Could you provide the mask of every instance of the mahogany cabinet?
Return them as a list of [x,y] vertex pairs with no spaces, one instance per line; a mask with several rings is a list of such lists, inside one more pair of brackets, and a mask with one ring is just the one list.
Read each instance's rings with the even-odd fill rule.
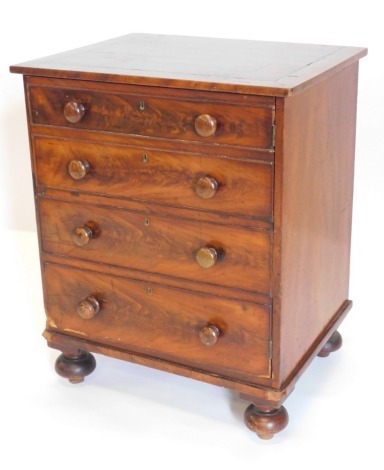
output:
[[245,411],[245,424],[265,440],[284,428],[289,418],[282,404],[304,370],[317,355],[325,356],[341,346],[341,337],[336,330],[351,306],[348,293],[358,62],[367,53],[364,48],[132,34],[94,45],[11,67],[11,71],[24,75],[44,296],[47,321],[44,335],[49,345],[62,351],[56,363],[56,372],[77,384],[96,368],[92,351],[231,388],[252,403]]

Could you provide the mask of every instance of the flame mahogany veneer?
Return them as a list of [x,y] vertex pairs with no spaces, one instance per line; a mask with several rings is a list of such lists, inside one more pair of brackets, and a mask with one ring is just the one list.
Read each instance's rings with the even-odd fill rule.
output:
[[49,345],[62,351],[56,363],[56,372],[76,384],[96,368],[92,351],[231,388],[251,402],[244,415],[247,426],[266,440],[286,427],[289,417],[282,404],[305,369],[317,355],[326,356],[341,346],[341,336],[336,330],[351,306],[348,296],[358,61],[367,51],[362,48],[134,34],[11,67],[11,71],[24,75],[47,325],[44,335]]

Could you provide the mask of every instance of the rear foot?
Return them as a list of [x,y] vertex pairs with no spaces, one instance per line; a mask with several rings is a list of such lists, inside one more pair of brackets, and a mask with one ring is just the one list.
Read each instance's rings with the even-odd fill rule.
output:
[[341,348],[342,344],[342,337],[338,331],[336,330],[331,336],[325,344],[318,354],[319,357],[325,357],[329,356],[329,354],[336,351]]

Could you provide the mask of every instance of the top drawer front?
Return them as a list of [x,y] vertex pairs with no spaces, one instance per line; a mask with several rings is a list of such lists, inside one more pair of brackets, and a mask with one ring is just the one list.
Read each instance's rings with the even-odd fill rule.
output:
[[[31,122],[35,124],[67,127],[153,137],[235,145],[260,148],[272,148],[272,130],[274,106],[274,99],[267,97],[240,97],[215,93],[181,93],[176,90],[161,92],[143,87],[119,87],[119,91],[104,84],[99,92],[92,83],[91,89],[87,89],[87,82],[78,84],[83,88],[74,88],[70,86],[29,86],[28,90]],[[80,119],[76,123],[68,121],[68,109],[75,107],[75,120]],[[214,133],[204,136],[200,135],[196,127],[205,133]],[[203,115],[203,122],[196,120]],[[67,109],[67,118],[63,112]]]

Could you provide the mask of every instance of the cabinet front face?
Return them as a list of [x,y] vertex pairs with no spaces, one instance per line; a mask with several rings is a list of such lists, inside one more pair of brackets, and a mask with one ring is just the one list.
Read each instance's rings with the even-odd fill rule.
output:
[[[271,305],[274,162],[273,143],[275,98],[173,90],[157,91],[149,87],[113,86],[89,82],[39,79],[27,79],[27,90],[40,237],[48,331],[119,348],[134,354],[149,356],[200,371],[250,383],[266,383],[272,374],[271,340],[272,336]],[[154,283],[145,280],[145,276],[157,276]]]

